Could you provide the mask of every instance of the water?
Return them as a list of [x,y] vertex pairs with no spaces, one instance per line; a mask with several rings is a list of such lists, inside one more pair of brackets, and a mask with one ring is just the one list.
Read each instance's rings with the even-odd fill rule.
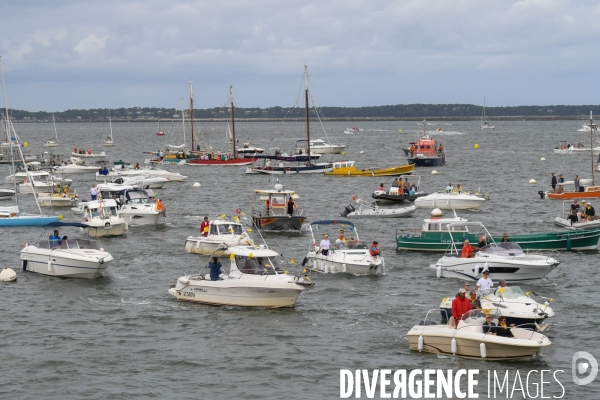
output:
[[[18,271],[18,283],[2,285],[0,398],[89,399],[171,398],[250,399],[277,398],[339,398],[339,369],[479,368],[482,398],[488,370],[520,372],[524,376],[530,370],[565,370],[557,375],[567,391],[565,397],[598,398],[599,385],[577,386],[571,381],[571,356],[582,349],[600,357],[596,344],[598,304],[592,299],[598,288],[598,252],[558,254],[561,265],[551,273],[547,286],[522,288],[556,299],[549,337],[554,342],[543,358],[528,362],[498,362],[476,361],[409,352],[405,334],[429,309],[436,308],[443,297],[456,293],[462,282],[450,279],[438,280],[430,266],[442,255],[394,251],[395,229],[419,227],[429,211],[420,209],[410,218],[357,221],[358,233],[364,240],[378,240],[386,260],[388,276],[359,277],[339,275],[313,276],[317,288],[301,294],[294,309],[264,310],[217,307],[176,302],[166,291],[185,272],[194,272],[207,263],[208,257],[184,253],[185,237],[197,234],[202,216],[232,215],[236,208],[250,211],[254,190],[270,188],[274,183],[271,177],[244,174],[245,167],[167,167],[190,177],[184,183],[173,183],[156,191],[168,208],[168,225],[160,227],[134,227],[122,238],[103,239],[103,245],[115,258],[107,277],[94,280],[63,280],[20,271],[19,252],[25,242],[37,241],[42,231],[35,228],[4,229],[0,246],[0,263]],[[501,122],[492,130],[481,131],[478,122],[432,123],[427,129],[443,128],[434,136],[444,144],[449,163],[432,176],[431,169],[418,169],[424,190],[441,190],[451,181],[492,196],[479,212],[462,212],[458,215],[484,223],[492,234],[555,230],[551,220],[562,212],[562,203],[540,199],[536,192],[548,186],[552,172],[563,173],[566,179],[590,177],[589,157],[553,155],[552,149],[560,140],[590,142],[579,121]],[[155,123],[113,123],[114,149],[101,145],[109,132],[108,124],[57,124],[61,152],[68,152],[75,146],[108,152],[110,159],[141,163],[145,157],[142,151],[157,151],[166,139],[155,136]],[[422,127],[414,122],[361,122],[362,133],[344,135],[345,123],[329,123],[328,136],[349,145],[346,158],[355,160],[358,167],[380,167],[404,164],[403,148]],[[393,178],[303,176],[280,176],[281,183],[299,193],[298,205],[312,220],[336,217],[350,201],[353,194],[367,201],[382,181],[389,188]],[[290,147],[305,134],[302,123],[236,123],[240,142],[248,140],[262,147]],[[299,235],[267,235],[268,245],[300,263],[309,248],[309,234]],[[52,124],[18,124],[16,129],[35,154],[44,150],[42,141],[53,136]],[[226,124],[202,125],[215,149],[223,143]],[[73,175],[74,187],[88,199],[93,176]],[[62,213],[67,221],[79,221],[78,216],[68,209],[44,208],[46,212]],[[20,198],[23,211],[35,212],[31,196]],[[559,385],[547,385],[545,395],[561,395]],[[161,124],[161,129],[175,131],[175,125]],[[203,184],[200,189],[191,188],[194,181]],[[316,128],[314,137],[325,137]],[[535,185],[527,183],[532,177],[539,182]],[[74,237],[77,232],[60,231]]]

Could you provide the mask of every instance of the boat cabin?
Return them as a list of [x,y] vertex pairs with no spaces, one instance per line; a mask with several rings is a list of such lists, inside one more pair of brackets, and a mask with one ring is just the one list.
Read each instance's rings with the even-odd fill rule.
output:
[[[279,184],[275,184],[275,190],[255,190],[255,195],[252,210],[252,215],[269,216],[283,216],[287,215],[287,204],[290,198],[295,200],[299,198],[295,191],[289,191],[283,190],[283,185]],[[302,215],[303,210],[294,210],[294,216]]]
[[235,255],[232,259],[231,272],[238,271],[245,274],[260,275],[270,275],[283,273],[283,269],[279,259],[280,255],[274,251],[269,249],[264,245],[260,246],[234,246],[229,248],[230,253]]

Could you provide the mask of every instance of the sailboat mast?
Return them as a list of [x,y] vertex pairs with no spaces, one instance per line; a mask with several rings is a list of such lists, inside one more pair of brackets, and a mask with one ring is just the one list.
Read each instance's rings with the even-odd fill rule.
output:
[[590,135],[591,161],[592,181],[592,186],[595,186],[594,163],[594,155],[593,136],[594,127],[592,109],[590,106]]
[[304,77],[305,79],[305,107],[306,119],[305,123],[306,125],[307,145],[307,149],[308,161],[310,164],[310,158],[311,154],[310,149],[310,137],[309,116],[310,116],[309,103],[308,96],[309,98],[308,79],[307,66],[305,65]]
[[55,132],[56,143],[58,144],[57,129],[56,130],[55,118],[54,113],[52,114],[53,120],[53,124]]
[[236,159],[237,157],[236,139],[235,132],[234,110],[233,94],[232,87],[233,86],[230,86],[230,92],[231,112],[232,135],[233,147],[233,158]]
[[2,80],[3,93],[5,106],[5,116],[4,120],[6,124],[5,127],[7,138],[8,143],[10,144],[11,160],[12,171],[14,179],[13,180],[14,185],[16,206],[18,207],[18,199],[16,177],[16,171],[14,161],[14,156],[11,137],[9,131],[9,117],[6,90],[1,57],[0,58],[0,72]]
[[195,150],[194,149],[194,141],[193,122],[193,113],[194,109],[193,102],[193,89],[192,82],[190,79],[190,114],[191,134],[191,151]]
[[113,136],[112,125],[110,113],[110,109],[108,109],[109,117],[108,115],[109,119],[110,135],[110,141],[113,142]]

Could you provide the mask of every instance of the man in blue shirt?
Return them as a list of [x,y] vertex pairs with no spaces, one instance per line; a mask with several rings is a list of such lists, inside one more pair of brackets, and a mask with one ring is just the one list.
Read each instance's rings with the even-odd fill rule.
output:
[[49,236],[49,240],[51,247],[54,247],[62,245],[61,238],[58,230],[54,230],[54,231],[53,235]]
[[213,261],[209,262],[210,273],[210,277],[212,281],[221,280],[220,276],[222,272],[221,270],[222,264],[219,262],[217,257],[213,257]]

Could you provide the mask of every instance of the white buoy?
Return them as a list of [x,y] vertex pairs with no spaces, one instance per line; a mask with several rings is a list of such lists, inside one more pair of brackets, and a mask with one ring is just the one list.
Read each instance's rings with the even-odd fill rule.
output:
[[421,336],[423,335],[419,336],[418,341],[418,350],[420,353],[423,349],[423,336]]
[[364,154],[364,151],[360,151],[360,154]]
[[483,358],[485,359],[487,355],[485,343],[481,342],[483,343],[480,343],[480,352],[481,358]]
[[454,354],[452,355],[456,355],[457,351],[457,343],[455,338],[452,338],[451,343],[451,352]]
[[477,263],[475,267],[474,273],[476,277],[479,275],[479,266]]
[[531,184],[536,184],[537,183],[535,179],[530,179],[529,182]]
[[543,157],[539,160],[544,161],[545,161],[547,160]]
[[441,278],[442,276],[442,269],[441,265],[439,265],[437,266],[437,270],[436,272],[437,278]]
[[430,212],[431,217],[440,217],[442,216],[442,212],[439,208],[435,208]]
[[13,282],[17,280],[17,275],[15,271],[10,268],[4,268],[0,273],[0,282]]
[[430,173],[433,175],[437,175],[439,173],[435,170],[434,170]]
[[194,188],[198,188],[202,186],[201,185],[199,182],[195,182],[193,185]]

